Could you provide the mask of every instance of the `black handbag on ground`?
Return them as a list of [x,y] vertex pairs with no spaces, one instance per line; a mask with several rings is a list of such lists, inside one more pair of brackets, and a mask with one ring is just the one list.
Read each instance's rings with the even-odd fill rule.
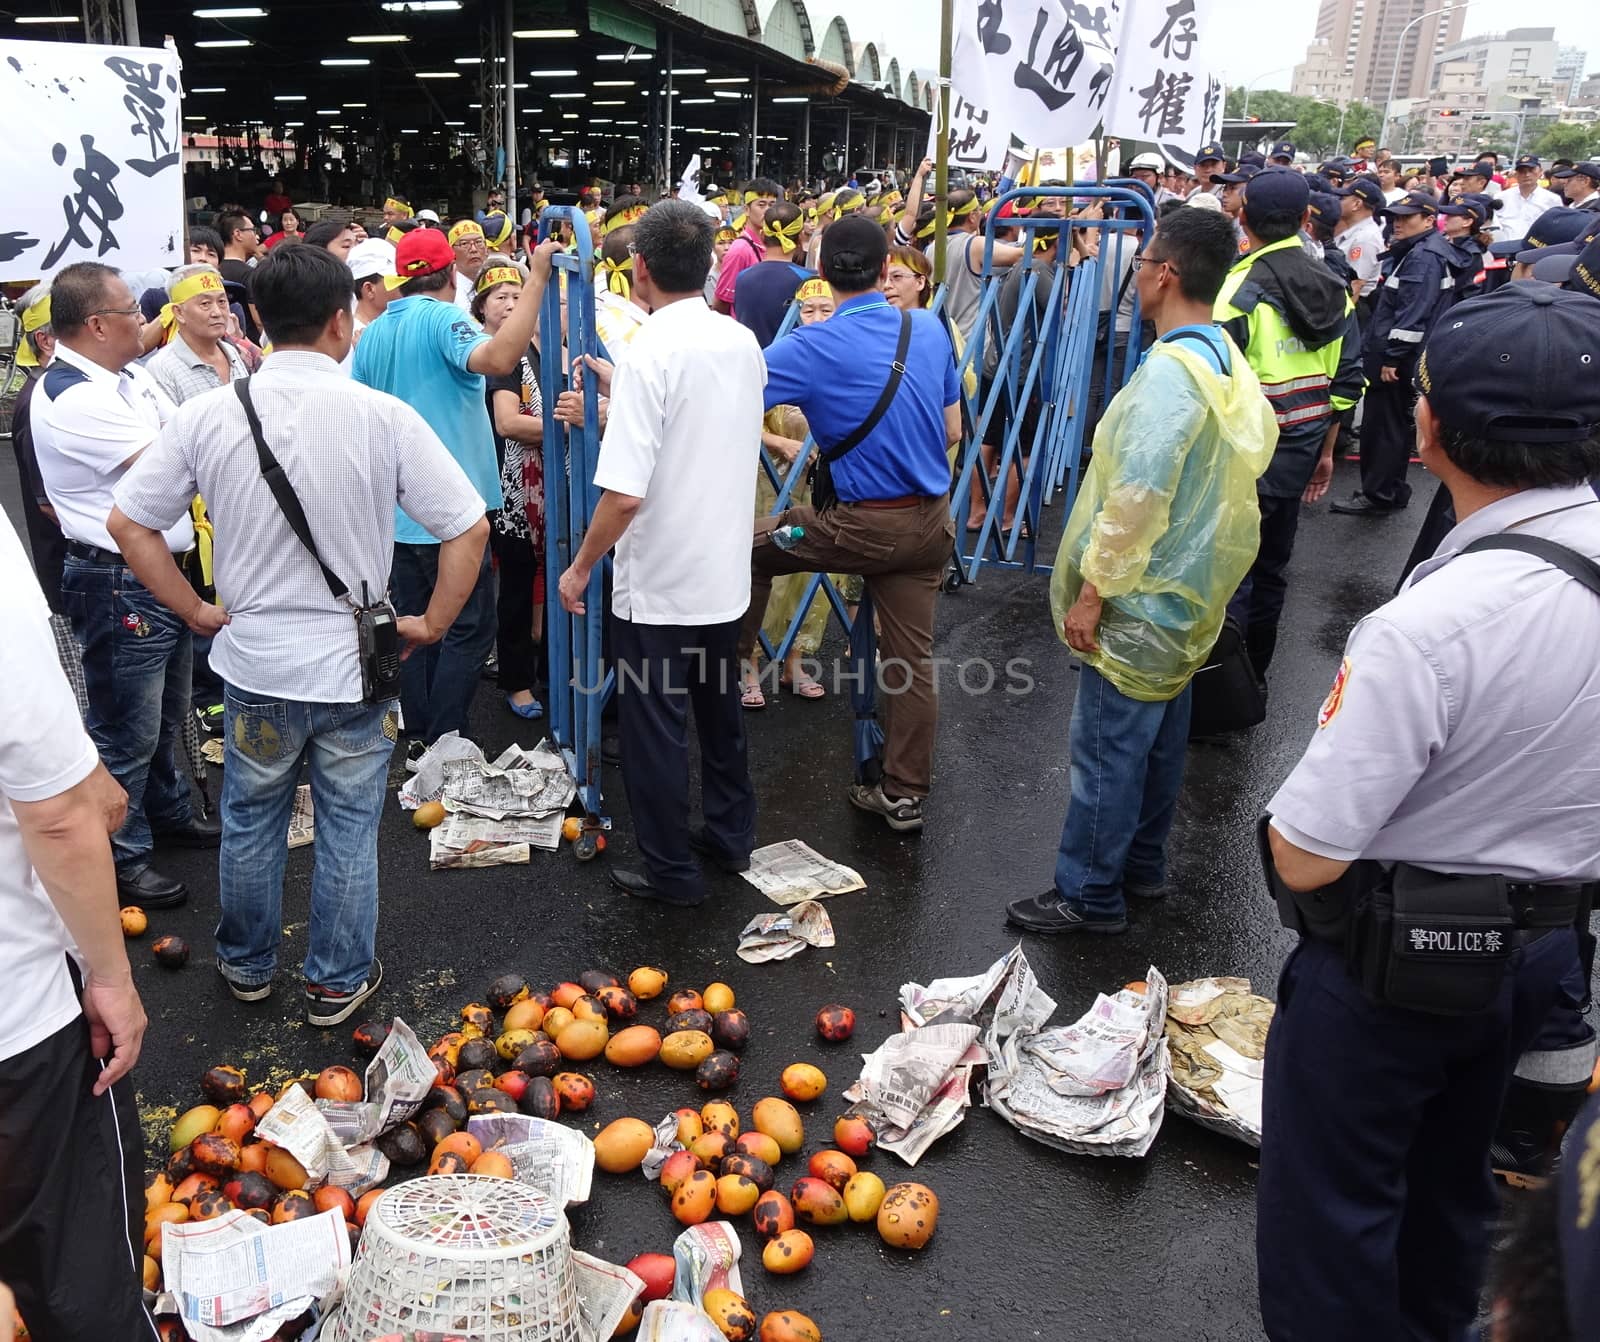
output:
[[904,362],[908,352],[912,327],[911,314],[902,311],[897,347],[889,376],[876,404],[859,426],[843,440],[831,447],[821,451],[810,468],[809,479],[814,510],[820,515],[835,506],[838,500],[831,473],[831,464],[856,448],[879,423],[895,398],[906,370]]
[[1207,737],[1243,730],[1262,723],[1266,715],[1266,697],[1246,647],[1243,627],[1235,617],[1228,616],[1206,661],[1192,679],[1190,738]]

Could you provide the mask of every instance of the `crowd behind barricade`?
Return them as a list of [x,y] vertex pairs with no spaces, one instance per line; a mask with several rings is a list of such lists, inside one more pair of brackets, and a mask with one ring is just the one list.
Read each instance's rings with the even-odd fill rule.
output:
[[[630,897],[689,909],[706,901],[704,865],[748,869],[759,823],[746,740],[752,715],[781,688],[803,701],[831,693],[818,661],[828,604],[816,600],[783,657],[763,668],[761,632],[778,647],[816,574],[829,575],[852,619],[868,608],[882,658],[880,765],[847,786],[850,803],[897,833],[919,833],[934,787],[937,601],[963,519],[969,531],[1012,533],[1040,419],[1064,413],[1087,421],[1080,483],[1064,518],[1048,601],[1053,628],[1081,665],[1067,740],[1071,793],[1052,881],[1006,916],[1034,934],[1125,934],[1131,910],[1168,896],[1167,856],[1190,738],[1261,720],[1302,509],[1323,500],[1358,439],[1360,489],[1331,510],[1372,519],[1405,511],[1414,456],[1440,481],[1398,595],[1353,631],[1306,756],[1272,800],[1263,856],[1284,922],[1302,935],[1285,969],[1269,1058],[1259,1201],[1261,1307],[1273,1337],[1457,1336],[1473,1321],[1486,1263],[1492,1160],[1504,1173],[1539,1180],[1582,1101],[1596,1057],[1584,1005],[1600,809],[1586,753],[1600,724],[1600,165],[1487,160],[1410,175],[1372,141],[1355,155],[1300,167],[1291,143],[1237,160],[1201,145],[1189,169],[1140,153],[1122,195],[1074,196],[1069,184],[1039,182],[1018,196],[981,179],[936,198],[926,161],[903,185],[872,180],[817,189],[761,178],[654,202],[639,184],[578,200],[593,254],[596,351],[540,348],[549,331],[570,329],[577,241],[570,211],[542,228],[543,192],[515,219],[500,195],[454,219],[394,195],[361,219],[305,220],[276,190],[268,220],[231,205],[190,230],[186,263],[159,278],[90,263],[63,269],[22,301],[28,382],[13,417],[37,584],[2,528],[7,678],[25,696],[0,742],[2,904],[14,929],[0,953],[26,1014],[0,1016],[0,1247],[30,1242],[14,1286],[56,1338],[138,1336],[137,1233],[111,1174],[60,1185],[78,1211],[69,1241],[21,1171],[136,1166],[129,1072],[145,1031],[116,920],[118,906],[173,907],[191,892],[158,866],[163,846],[218,848],[216,968],[233,998],[268,999],[279,967],[284,833],[303,774],[318,816],[302,1008],[313,1027],[345,1022],[379,991],[377,829],[397,742],[410,762],[448,732],[467,735],[485,674],[496,678],[508,713],[537,721],[548,693],[544,640],[554,610],[606,619],[633,856],[613,863],[610,881]],[[565,571],[551,570],[545,491],[573,458],[545,440],[585,423],[587,381],[600,435],[598,501]],[[1500,1336],[1557,1338],[1593,1265],[1563,1220],[1565,1308],[1526,1271],[1526,1236],[1497,1284]],[[1050,389],[1009,375],[1048,356],[1064,310],[1087,276],[1098,318],[1088,384]],[[225,784],[217,817],[194,805],[180,757],[190,718],[222,739]],[[41,1074],[82,1076],[81,1092],[48,1123],[15,1099]],[[80,656],[86,715],[57,671],[49,615],[69,622]],[[689,717],[699,738],[702,819],[691,824]],[[1195,697],[1201,669],[1228,671],[1230,689]],[[1592,1213],[1588,1162],[1565,1166]]]

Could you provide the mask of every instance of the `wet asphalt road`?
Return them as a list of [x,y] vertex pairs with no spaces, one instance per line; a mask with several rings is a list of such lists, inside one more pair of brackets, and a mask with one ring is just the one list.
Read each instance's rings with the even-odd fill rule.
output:
[[[751,720],[751,756],[760,803],[759,843],[797,837],[860,870],[868,889],[828,903],[839,945],[775,965],[747,966],[733,954],[740,927],[769,904],[739,878],[713,876],[713,901],[688,916],[637,905],[610,891],[601,864],[579,865],[565,848],[522,867],[430,874],[426,842],[395,803],[383,819],[380,945],[387,985],[365,1016],[402,1015],[429,1042],[507,969],[547,986],[592,967],[664,966],[677,987],[729,981],[755,1029],[733,1097],[745,1116],[790,1061],[813,1060],[829,1075],[829,1094],[807,1107],[807,1153],[831,1143],[831,1124],[863,1053],[893,1032],[899,984],[980,972],[1017,942],[1002,920],[1005,901],[1048,885],[1068,789],[1065,735],[1076,675],[1049,627],[1045,578],[986,571],[977,585],[940,601],[938,653],[957,660],[1028,658],[1035,685],[1028,695],[971,695],[946,682],[928,827],[920,838],[900,837],[846,805],[850,720],[842,700],[782,700]],[[744,1285],[757,1313],[788,1306],[813,1316],[827,1338],[903,1342],[942,1338],[1148,1339],[1152,1342],[1243,1342],[1261,1337],[1255,1306],[1253,1151],[1169,1116],[1149,1157],[1137,1162],[1069,1156],[1029,1141],[979,1106],[912,1171],[881,1152],[867,1162],[890,1183],[907,1176],[929,1183],[943,1201],[938,1236],[920,1256],[887,1251],[868,1227],[818,1230],[816,1262],[798,1278],[768,1276],[747,1235]],[[1246,975],[1269,996],[1289,942],[1264,894],[1253,845],[1254,817],[1302,752],[1350,625],[1389,595],[1434,484],[1414,466],[1418,495],[1410,512],[1388,520],[1334,517],[1322,503],[1303,517],[1267,723],[1232,747],[1193,749],[1170,853],[1174,898],[1134,909],[1128,936],[1067,942],[1024,937],[1029,960],[1066,1021],[1153,963],[1172,981],[1210,974]],[[311,852],[291,853],[285,900],[286,937],[276,996],[255,1006],[233,1002],[209,966],[216,905],[214,853],[176,853],[163,863],[194,892],[186,909],[152,915],[150,935],[129,948],[152,1023],[136,1076],[148,1135],[162,1142],[173,1111],[201,1101],[196,1083],[207,1065],[234,1062],[258,1085],[354,1059],[347,1029],[311,1030],[300,1012],[298,962],[306,935]],[[597,1174],[594,1199],[571,1218],[576,1245],[613,1261],[671,1246],[678,1225],[641,1177]],[[628,1074],[600,1062],[588,1130],[623,1114],[648,1119],[703,1098],[685,1076],[653,1066]],[[539,728],[513,719],[487,685],[477,705],[477,734],[491,755],[512,739],[535,744]],[[853,1044],[824,1046],[811,1028],[817,1007],[837,1000],[859,1013]],[[156,967],[146,946],[167,931],[189,939],[194,959],[177,974]],[[612,773],[613,853],[629,851],[626,802]],[[0,493],[15,517],[15,467],[4,452]],[[1354,465],[1341,463],[1334,497],[1353,487]],[[803,1172],[786,1160],[779,1186]]]

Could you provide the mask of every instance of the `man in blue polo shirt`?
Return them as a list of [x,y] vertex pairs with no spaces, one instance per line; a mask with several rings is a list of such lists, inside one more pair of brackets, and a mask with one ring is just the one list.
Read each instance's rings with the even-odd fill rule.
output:
[[[859,808],[879,815],[897,832],[920,832],[931,776],[938,699],[932,660],[935,602],[954,536],[949,514],[949,446],[960,439],[960,387],[950,340],[938,318],[922,311],[904,314],[889,305],[881,290],[889,259],[883,229],[868,219],[848,217],[831,224],[821,243],[820,266],[839,304],[830,321],[796,329],[767,350],[766,406],[794,404],[804,413],[820,451],[841,445],[871,419],[892,375],[904,317],[911,325],[902,378],[882,415],[855,447],[830,463],[838,501],[832,508],[794,507],[757,525],[751,600],[741,633],[740,657],[752,656],[774,575],[802,572],[840,572],[864,575],[876,609],[884,664],[885,758],[880,783],[852,785],[848,799]],[[766,533],[787,524],[805,532],[791,550],[773,544]]]
[[[485,399],[484,374],[510,374],[530,344],[550,270],[551,243],[540,247],[532,257],[531,274],[514,309],[494,336],[489,336],[453,304],[455,254],[443,232],[419,228],[405,235],[396,247],[396,274],[385,281],[402,294],[365,328],[354,360],[353,377],[366,385],[399,397],[417,410],[461,466],[491,512],[503,505],[499,473]],[[402,706],[407,732],[428,744],[450,731],[468,735],[468,711],[496,634],[494,577],[486,549],[475,586],[443,641],[414,651],[402,665]],[[428,608],[439,579],[439,540],[401,510],[397,510],[391,590],[398,615],[422,615]]]

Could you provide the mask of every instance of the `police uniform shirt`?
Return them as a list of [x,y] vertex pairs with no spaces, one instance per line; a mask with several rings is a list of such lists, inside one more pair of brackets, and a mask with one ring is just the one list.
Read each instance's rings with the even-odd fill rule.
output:
[[1494,502],[1457,525],[1395,598],[1357,624],[1305,755],[1268,805],[1274,827],[1295,846],[1333,860],[1403,860],[1442,872],[1503,875],[1541,883],[1600,879],[1600,779],[1594,768],[1594,744],[1600,732],[1600,598],[1561,570],[1514,550],[1459,555],[1475,539],[1503,531],[1547,537],[1592,558],[1600,558],[1600,500],[1591,486],[1524,491]]
[[1364,292],[1376,287],[1383,279],[1380,257],[1386,248],[1381,228],[1375,219],[1369,216],[1362,219],[1343,232],[1336,235],[1335,240],[1354,270],[1357,278],[1362,282]]

